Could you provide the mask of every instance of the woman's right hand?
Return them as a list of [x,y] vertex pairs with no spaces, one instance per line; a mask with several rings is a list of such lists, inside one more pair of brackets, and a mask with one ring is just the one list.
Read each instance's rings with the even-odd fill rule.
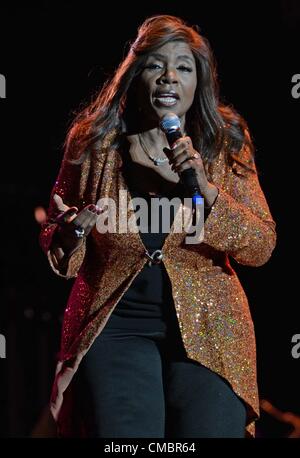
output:
[[[98,217],[104,210],[93,204],[88,205],[85,207],[78,213],[78,208],[65,205],[62,199],[58,194],[54,194],[53,198],[59,211],[61,212],[56,219],[58,226],[55,238],[55,242],[63,251],[65,256],[69,256],[80,247],[84,239],[90,232],[96,223]],[[76,234],[76,228],[79,233],[83,232],[83,237],[79,237]]]

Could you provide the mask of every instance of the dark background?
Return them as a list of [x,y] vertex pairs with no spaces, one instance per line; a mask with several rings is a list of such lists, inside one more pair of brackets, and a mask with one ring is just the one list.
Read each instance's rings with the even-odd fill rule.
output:
[[[234,265],[248,295],[257,335],[259,384],[261,397],[269,399],[277,408],[300,414],[300,359],[292,359],[292,335],[300,333],[298,262],[298,177],[297,160],[299,147],[298,126],[300,100],[291,97],[292,75],[300,73],[298,29],[300,24],[300,5],[296,0],[267,2],[174,1],[153,1],[135,6],[130,2],[120,4],[99,2],[41,1],[34,4],[25,1],[22,7],[14,2],[0,6],[0,73],[5,75],[7,83],[6,99],[0,99],[1,190],[2,222],[0,333],[6,336],[7,358],[0,360],[1,381],[0,402],[0,434],[4,437],[29,437],[48,400],[59,343],[61,318],[72,283],[53,274],[38,244],[39,226],[34,219],[34,209],[40,205],[47,209],[51,189],[59,169],[66,130],[80,104],[87,102],[123,57],[128,41],[135,37],[137,27],[148,15],[160,13],[174,14],[200,26],[201,31],[209,40],[216,55],[222,98],[234,106],[247,120],[255,142],[260,181],[277,224],[278,244],[270,261],[259,269]],[[258,424],[258,434],[267,437],[281,436],[287,433],[287,429],[264,413]]]

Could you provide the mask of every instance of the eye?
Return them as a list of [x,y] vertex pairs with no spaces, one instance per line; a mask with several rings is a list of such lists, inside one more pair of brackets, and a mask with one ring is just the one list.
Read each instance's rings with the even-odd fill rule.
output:
[[144,68],[147,69],[152,70],[161,69],[162,67],[162,65],[161,64],[153,63],[148,63],[150,64],[146,64]]
[[193,69],[192,68],[185,65],[181,65],[177,68],[180,70],[186,72],[192,72]]

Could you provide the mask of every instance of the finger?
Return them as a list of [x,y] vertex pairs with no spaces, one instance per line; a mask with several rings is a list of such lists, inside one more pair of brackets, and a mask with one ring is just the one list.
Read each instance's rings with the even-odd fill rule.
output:
[[177,173],[181,173],[184,170],[191,168],[194,168],[195,170],[195,164],[193,160],[191,159],[189,159],[187,160],[178,166],[174,168]]
[[190,159],[190,154],[189,156],[185,150],[184,152],[180,153],[177,157],[169,161],[171,165],[171,168],[172,170],[177,167],[182,163],[189,159]]
[[177,140],[177,142],[181,142],[185,143],[189,146],[192,146],[193,148],[193,144],[191,138],[188,136],[185,136],[181,137],[181,138]]
[[174,168],[174,166],[178,165],[188,158],[187,153],[185,150],[181,152],[179,151],[178,151],[174,153],[173,151],[166,148],[165,147],[164,151],[167,156],[169,160],[169,163],[171,166],[172,171]]
[[67,223],[71,223],[72,221],[76,219],[77,215],[77,210],[72,213],[70,215],[66,221]]
[[70,207],[68,210],[63,212],[56,217],[56,222],[59,224],[65,224],[70,222],[74,219],[76,218],[76,214],[78,210],[77,207]]
[[176,168],[176,172],[180,173],[181,172],[184,170],[191,168],[192,168],[197,171],[200,175],[201,176],[206,177],[205,169],[204,169],[202,160],[197,159],[189,159],[185,161]]
[[59,195],[55,193],[53,196],[53,199],[58,209],[59,210],[63,212],[67,211],[70,207],[64,204],[63,200],[62,199]]
[[178,157],[182,152],[186,152],[191,151],[192,145],[187,141],[183,140],[181,141],[177,141],[174,145],[171,151],[172,151],[172,153],[171,157],[174,158]]
[[72,225],[76,227],[74,228],[79,228],[77,227],[83,228],[86,232],[86,230],[90,223],[94,218],[94,215],[90,213],[89,215],[87,212],[86,212],[79,216],[79,215],[72,221]]
[[89,222],[85,229],[85,235],[87,236],[91,231],[95,225],[97,221],[99,215],[95,215]]
[[99,213],[96,213],[89,217],[87,216],[85,220],[80,223],[80,226],[75,220],[75,225],[73,222],[72,227],[74,228],[73,230],[80,227],[81,228],[84,230],[84,236],[87,237],[95,225],[99,216]]
[[100,208],[95,205],[91,204],[86,207],[77,215],[76,219],[74,219],[73,223],[74,225],[83,227],[85,229],[93,218],[98,217],[100,213],[102,213],[104,210]]
[[182,137],[176,140],[172,146],[171,150],[176,148],[180,145],[183,145],[185,149],[186,148],[193,148],[193,144],[191,138],[187,136],[183,137]]
[[[105,209],[100,207],[96,206],[96,211],[93,216],[88,223],[85,230],[85,234],[88,235],[91,231],[97,222],[99,215],[100,215],[105,212]],[[106,224],[109,216],[107,215],[105,220],[104,223],[105,224]],[[104,206],[107,207],[107,206],[108,205]]]

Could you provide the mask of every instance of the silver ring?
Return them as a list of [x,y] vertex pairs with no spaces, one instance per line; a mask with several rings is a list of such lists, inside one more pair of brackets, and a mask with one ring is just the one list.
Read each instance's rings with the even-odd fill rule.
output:
[[75,229],[75,233],[77,238],[83,238],[85,234],[85,232],[84,228],[80,227],[79,227]]

